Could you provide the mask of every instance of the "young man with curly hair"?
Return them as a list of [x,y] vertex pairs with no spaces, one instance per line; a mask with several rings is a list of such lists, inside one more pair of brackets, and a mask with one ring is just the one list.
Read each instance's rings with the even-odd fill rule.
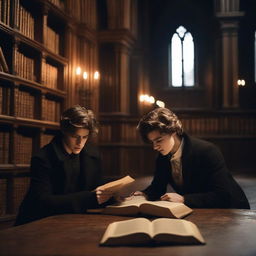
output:
[[[243,191],[227,169],[225,162],[221,153],[216,146],[209,142],[192,137],[186,134],[178,117],[170,110],[166,108],[157,108],[144,116],[140,121],[137,128],[143,140],[152,143],[153,149],[159,152],[156,162],[155,173],[151,185],[142,191],[136,191],[133,195],[144,195],[150,200],[162,200],[174,202],[181,202],[192,208],[242,208],[249,209],[250,207],[247,199]],[[168,184],[170,184],[175,191],[171,193],[166,193]]]
[[36,154],[32,157],[31,164],[31,182],[29,190],[22,203],[19,210],[15,225],[19,225],[52,215],[68,213],[85,213],[87,208],[96,208],[106,202],[112,197],[111,193],[102,190],[98,188],[101,181],[101,169],[99,155],[95,147],[88,143],[89,138],[98,132],[97,122],[92,111],[77,105],[66,110],[62,115],[60,122],[60,132],[49,144],[45,146]]

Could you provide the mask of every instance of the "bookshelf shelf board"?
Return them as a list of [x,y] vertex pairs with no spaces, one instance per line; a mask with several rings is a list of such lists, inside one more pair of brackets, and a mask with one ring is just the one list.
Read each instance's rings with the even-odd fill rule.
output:
[[41,120],[24,118],[20,117],[10,116],[4,115],[0,115],[0,122],[3,124],[14,124],[18,126],[32,127],[37,128],[43,128],[53,130],[58,130],[59,128],[59,124],[58,122],[54,122]]
[[15,117],[16,121],[17,124],[26,126],[31,127],[38,127],[42,128],[55,129],[53,130],[59,129],[59,123],[55,122],[40,120],[34,119],[30,119],[18,117]]
[[7,214],[9,215],[5,214],[7,215],[0,216],[0,222],[12,221],[15,220],[16,216],[15,214]]
[[30,165],[24,165],[6,164],[0,164],[0,178],[4,178],[12,176],[21,176],[21,177],[30,175],[30,170],[29,172]]
[[44,46],[44,50],[46,54],[46,57],[48,57],[58,62],[64,66],[65,66],[69,63],[68,62],[67,58],[63,57],[65,56],[59,55],[53,52],[49,49],[45,47]]
[[14,35],[14,33],[13,29],[4,23],[0,21],[0,28],[1,32],[4,32],[10,35]]
[[61,99],[66,97],[66,92],[61,90],[49,88],[39,83],[34,82],[26,79],[24,79],[20,77],[16,77],[16,79],[14,79],[20,83],[18,84],[22,86],[26,86],[26,85],[36,90],[40,90],[42,93],[47,94],[53,95]]
[[13,75],[9,73],[4,72],[0,72],[0,79],[3,79],[11,82],[11,81],[15,80],[16,77]]

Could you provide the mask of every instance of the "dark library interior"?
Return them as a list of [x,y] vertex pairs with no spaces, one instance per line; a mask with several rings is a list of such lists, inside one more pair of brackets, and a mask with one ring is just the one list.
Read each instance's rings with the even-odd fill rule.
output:
[[150,177],[153,173],[156,154],[149,145],[144,144],[135,128],[142,115],[159,106],[164,106],[174,111],[182,122],[185,131],[189,134],[212,142],[218,146],[223,154],[229,170],[237,179],[246,192],[252,209],[256,209],[256,170],[254,161],[256,142],[256,1],[250,0],[72,0],[0,0],[0,228],[4,228],[12,225],[21,202],[28,188],[30,180],[30,157],[43,146],[49,143],[59,129],[60,114],[67,108],[78,104],[94,111],[100,124],[99,136],[94,140],[99,147],[103,164],[104,177],[120,177],[128,174],[136,178]]

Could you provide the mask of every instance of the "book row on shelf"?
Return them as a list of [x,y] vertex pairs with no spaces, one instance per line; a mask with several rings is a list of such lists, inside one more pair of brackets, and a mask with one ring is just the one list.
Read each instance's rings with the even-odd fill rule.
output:
[[30,91],[26,91],[18,90],[17,88],[15,95],[15,116],[33,119],[34,117],[35,119],[35,99],[34,95],[32,95]]
[[[36,91],[31,90],[27,87],[23,87],[15,88],[14,91],[14,111],[10,111],[13,106],[9,103],[12,102],[11,97],[13,88],[6,87],[0,84],[0,114],[9,115],[12,113],[16,117],[20,117],[32,119],[39,119],[52,122],[59,122],[62,106],[62,99],[49,99],[46,97],[42,97],[42,101],[38,100],[40,95]],[[41,115],[37,110],[37,114],[35,109],[41,109]]]
[[21,53],[22,52],[17,51],[15,57],[15,70],[18,76],[19,76],[28,80],[35,81],[37,80],[34,74],[35,74],[34,65],[35,65],[34,61],[35,61],[34,59]]
[[0,114],[10,115],[10,88],[2,86],[0,86]]
[[42,100],[42,120],[45,120],[53,122],[59,122],[61,113],[61,103],[59,102],[44,98]]
[[[54,132],[50,133],[41,133],[36,130],[32,131],[28,130],[21,131],[17,129],[13,132],[10,127],[1,127],[0,132],[0,142],[1,140],[0,149],[0,164],[30,164],[31,157],[36,150],[42,147],[50,142],[54,136]],[[14,152],[13,149],[13,144],[14,145]],[[40,137],[38,141],[38,136]]]
[[52,89],[58,89],[58,67],[56,67],[45,62],[43,62],[42,71],[42,81],[45,86]]
[[17,28],[19,29],[21,33],[33,40],[34,40],[35,22],[35,21],[31,13],[25,9],[21,4],[19,7],[19,11],[18,9],[17,14],[18,17],[16,17],[17,22],[16,27]]
[[47,26],[46,27],[45,42],[45,46],[52,51],[57,54],[60,54],[59,46],[60,44],[60,35],[55,31],[51,28]]
[[10,24],[10,9],[11,5],[10,0],[0,0],[0,21],[4,23],[9,26]]
[[[40,66],[39,62],[42,60],[38,60],[26,55],[26,53],[22,53],[18,50],[15,55],[15,62],[14,60],[15,66],[15,70],[18,76],[31,81],[36,81],[40,80],[40,71],[36,73],[36,65]],[[42,79],[42,84],[47,87],[53,89],[59,89],[60,86],[58,86],[59,81],[61,81],[60,77],[62,73],[60,69],[60,65],[50,63],[48,59],[46,61],[42,61],[42,73],[41,75]]]
[[12,185],[13,189],[10,196],[10,191],[8,188],[9,184],[8,186],[9,181],[8,178],[1,178],[0,181],[0,217],[8,214],[12,214],[18,211],[19,206],[25,195],[28,189],[30,181],[30,177],[17,177],[12,181],[13,183]]

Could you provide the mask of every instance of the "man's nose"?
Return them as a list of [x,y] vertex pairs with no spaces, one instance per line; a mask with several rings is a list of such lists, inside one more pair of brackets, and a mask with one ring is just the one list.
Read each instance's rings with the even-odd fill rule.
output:
[[156,150],[159,148],[159,144],[158,146],[155,142],[153,145],[153,149]]

